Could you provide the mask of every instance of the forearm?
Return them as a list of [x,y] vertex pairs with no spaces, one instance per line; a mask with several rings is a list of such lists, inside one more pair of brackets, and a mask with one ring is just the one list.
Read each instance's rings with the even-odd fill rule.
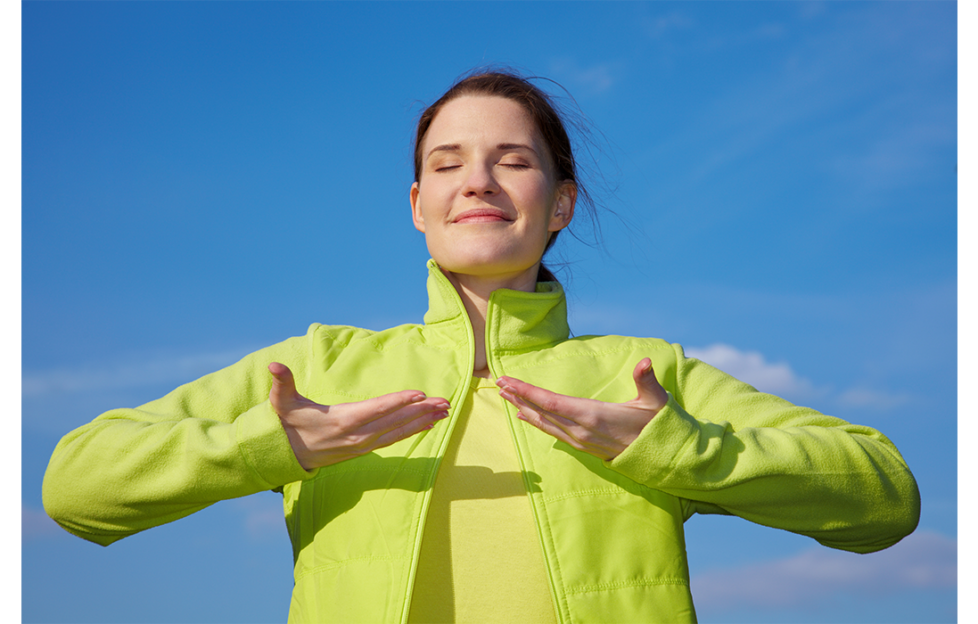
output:
[[700,422],[688,414],[673,399],[629,449],[610,464],[613,468],[649,486],[691,500],[693,508],[714,506],[757,523],[807,535],[830,547],[867,553],[890,546],[915,529],[919,515],[919,494],[913,476],[890,441],[872,429],[843,424],[822,415],[826,426],[809,425],[794,427],[748,427],[737,430],[729,423]]
[[287,359],[302,368],[302,339],[294,339],[244,358],[241,362],[177,389],[161,399],[137,408],[112,410],[65,436],[55,449],[45,475],[43,490],[45,508],[51,517],[69,531],[84,538],[105,545],[136,532],[181,518],[218,501],[271,489],[308,476],[295,459],[285,433],[267,398],[271,381],[266,369],[269,358]]
[[43,493],[46,510],[63,527],[75,534],[103,545],[140,531],[181,518],[220,500],[243,496],[270,489],[301,478],[302,470],[293,468],[295,461],[276,416],[262,414],[269,406],[260,404],[230,424],[195,418],[149,424],[126,419],[125,414],[137,410],[117,410],[65,437],[56,449],[45,476]]
[[750,386],[696,359],[686,359],[676,345],[676,366],[663,382],[671,397],[666,407],[652,420],[632,446],[609,465],[643,483],[691,501],[693,510],[725,511],[762,524],[811,536],[827,546],[865,553],[890,546],[915,529],[919,517],[920,501],[916,481],[894,445],[876,430],[855,425],[755,390]]

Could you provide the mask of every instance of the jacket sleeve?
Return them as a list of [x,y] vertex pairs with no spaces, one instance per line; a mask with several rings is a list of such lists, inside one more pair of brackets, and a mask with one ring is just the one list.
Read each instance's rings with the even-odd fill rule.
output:
[[607,465],[639,482],[682,498],[687,517],[695,512],[733,514],[757,523],[809,536],[829,547],[863,553],[890,547],[916,528],[920,510],[919,491],[911,472],[894,445],[877,430],[848,423],[762,392],[698,360],[685,358],[676,344],[676,367],[659,378],[670,395],[668,403],[624,452]]
[[315,324],[305,337],[297,337],[252,354],[233,365],[178,388],[162,398],[133,409],[114,409],[64,436],[54,450],[43,481],[43,499],[46,512],[66,530],[82,538],[106,546],[118,539],[186,516],[220,500],[239,497],[280,487],[315,475],[299,466],[281,423],[267,400],[272,378],[266,367],[274,360],[290,366],[301,389],[307,370]]

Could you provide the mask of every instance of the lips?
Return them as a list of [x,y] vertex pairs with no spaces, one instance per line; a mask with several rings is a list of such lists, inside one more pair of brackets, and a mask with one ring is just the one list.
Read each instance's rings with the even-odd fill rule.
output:
[[461,213],[454,219],[453,223],[474,223],[501,222],[512,221],[503,210],[491,208],[479,208],[465,211]]

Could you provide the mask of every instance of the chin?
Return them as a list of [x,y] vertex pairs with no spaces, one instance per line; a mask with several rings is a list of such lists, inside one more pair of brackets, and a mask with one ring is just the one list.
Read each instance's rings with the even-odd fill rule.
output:
[[457,275],[466,275],[480,277],[505,276],[514,277],[520,276],[529,271],[537,271],[538,263],[527,266],[523,264],[480,262],[451,263],[447,266],[438,261],[439,266],[444,270]]
[[503,275],[516,276],[535,269],[538,265],[542,256],[543,248],[539,248],[539,255],[533,252],[527,253],[527,245],[511,244],[486,244],[486,241],[478,241],[461,239],[449,249],[433,249],[429,246],[429,252],[441,268],[454,274],[480,276]]

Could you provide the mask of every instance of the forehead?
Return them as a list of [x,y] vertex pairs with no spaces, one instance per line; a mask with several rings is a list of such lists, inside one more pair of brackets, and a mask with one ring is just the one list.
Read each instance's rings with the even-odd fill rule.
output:
[[445,104],[432,121],[424,140],[425,151],[431,146],[447,143],[460,144],[487,142],[492,144],[503,143],[532,143],[539,146],[542,140],[532,118],[522,105],[510,99],[496,96],[462,96]]

